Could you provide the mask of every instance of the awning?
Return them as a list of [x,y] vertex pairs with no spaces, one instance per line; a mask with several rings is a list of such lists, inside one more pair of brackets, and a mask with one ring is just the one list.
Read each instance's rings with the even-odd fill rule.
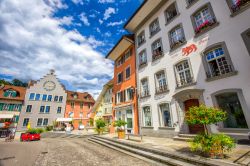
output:
[[58,118],[57,117],[56,122],[71,122],[72,120],[72,118]]
[[0,119],[11,119],[15,116],[13,114],[0,114]]

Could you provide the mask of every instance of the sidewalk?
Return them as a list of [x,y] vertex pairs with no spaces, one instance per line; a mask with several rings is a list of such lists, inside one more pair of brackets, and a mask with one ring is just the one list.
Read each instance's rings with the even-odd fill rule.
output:
[[[172,139],[168,138],[163,138],[153,137],[143,136],[142,141],[143,142],[133,141],[135,140],[120,139],[120,141],[136,144],[149,148],[151,148],[164,151],[180,153],[181,154],[186,155],[190,157],[198,158],[202,158],[202,157],[195,153],[190,151],[188,142],[180,141],[176,141]],[[212,159],[214,160],[218,160],[223,162],[227,162],[231,163],[249,151],[250,151],[250,145],[241,145],[237,144],[235,149],[232,150],[232,152],[226,153],[225,153],[227,157],[224,159]],[[108,134],[104,135],[101,136],[111,138],[115,139],[119,139],[117,137],[117,134]]]

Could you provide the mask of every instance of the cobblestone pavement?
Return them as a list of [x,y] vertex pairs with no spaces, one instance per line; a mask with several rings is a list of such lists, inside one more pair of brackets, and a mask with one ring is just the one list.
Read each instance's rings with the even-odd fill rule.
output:
[[88,141],[86,138],[71,138],[67,139],[53,138],[47,138],[40,141],[32,142],[19,142],[17,141],[8,143],[0,142],[0,166],[34,166],[68,166],[66,165],[75,166],[138,166],[148,166],[152,164],[122,153]]

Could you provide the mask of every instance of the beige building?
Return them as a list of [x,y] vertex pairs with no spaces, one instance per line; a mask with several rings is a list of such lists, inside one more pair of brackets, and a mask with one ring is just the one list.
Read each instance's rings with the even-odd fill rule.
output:
[[125,29],[136,35],[137,71],[137,81],[138,93],[140,94],[139,105],[141,134],[156,136],[173,137],[179,134],[194,134],[203,130],[200,126],[190,126],[185,123],[184,118],[184,114],[191,106],[195,106],[203,103],[208,106],[219,106],[228,113],[228,119],[222,123],[211,125],[209,129],[213,132],[224,132],[238,138],[246,138],[248,132],[250,127],[250,25],[249,16],[250,18],[249,1],[243,1],[240,3],[234,0],[145,0],[142,4],[125,25]]
[[31,127],[34,128],[40,127],[44,127],[48,125],[52,125],[54,121],[58,118],[62,118],[64,117],[66,102],[67,94],[63,86],[56,77],[52,69],[48,74],[27,88],[24,103],[24,105],[20,114],[19,124],[18,122],[17,130],[26,130],[28,124],[30,123]]

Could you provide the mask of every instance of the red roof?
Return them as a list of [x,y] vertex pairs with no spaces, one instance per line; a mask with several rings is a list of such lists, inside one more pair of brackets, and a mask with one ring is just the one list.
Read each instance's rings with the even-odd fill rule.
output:
[[[91,95],[87,92],[83,92],[82,94],[82,92],[66,91],[67,93],[67,101],[77,101],[84,102],[95,103],[95,101]],[[74,97],[75,95],[76,97],[76,98]]]
[[[0,86],[0,99],[9,100],[15,100],[24,101],[25,97],[26,89],[25,87],[14,86],[12,85],[3,85],[5,86]],[[4,93],[6,90],[13,90],[17,92],[17,96],[15,97],[6,97],[5,98]]]

